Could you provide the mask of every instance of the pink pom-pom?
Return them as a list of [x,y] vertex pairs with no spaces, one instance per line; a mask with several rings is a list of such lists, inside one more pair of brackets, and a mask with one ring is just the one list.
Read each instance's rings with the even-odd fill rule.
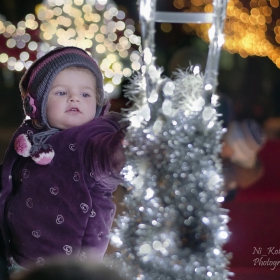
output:
[[27,135],[25,134],[20,134],[15,140],[14,147],[17,153],[22,156],[25,157],[31,156],[30,155],[31,144],[30,142]]
[[32,158],[37,164],[42,165],[46,165],[50,163],[54,157],[55,154],[53,149],[50,149],[46,151],[42,151],[32,156]]

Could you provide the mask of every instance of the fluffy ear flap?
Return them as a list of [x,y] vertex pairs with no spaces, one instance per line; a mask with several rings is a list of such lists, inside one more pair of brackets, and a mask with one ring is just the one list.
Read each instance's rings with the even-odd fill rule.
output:
[[36,109],[35,100],[33,99],[29,93],[27,93],[27,94],[23,99],[24,108],[25,112],[26,115],[32,118],[35,118]]

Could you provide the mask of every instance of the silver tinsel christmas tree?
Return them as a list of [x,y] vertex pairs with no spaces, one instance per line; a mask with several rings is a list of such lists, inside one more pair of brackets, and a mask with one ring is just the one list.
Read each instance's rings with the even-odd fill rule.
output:
[[[126,138],[127,142],[126,151],[127,162],[123,172],[126,183],[131,190],[124,200],[127,211],[117,219],[118,228],[114,230],[111,241],[119,250],[114,263],[131,278],[140,280],[177,279],[228,279],[228,260],[222,248],[229,235],[227,225],[228,219],[227,212],[221,208],[223,179],[221,174],[222,168],[219,156],[221,145],[222,128],[217,120],[215,92],[217,70],[213,66],[218,58],[220,44],[216,44],[222,25],[214,33],[214,52],[207,66],[211,65],[211,73],[206,72],[204,77],[195,66],[187,70],[178,70],[173,81],[162,77],[162,71],[155,66],[153,53],[154,47],[153,39],[154,29],[155,1],[140,1],[140,11],[143,41],[143,53],[144,65],[141,73],[135,75],[127,89],[126,95],[134,104],[126,114],[130,122]],[[222,6],[225,10],[224,1],[216,1],[216,9]]]

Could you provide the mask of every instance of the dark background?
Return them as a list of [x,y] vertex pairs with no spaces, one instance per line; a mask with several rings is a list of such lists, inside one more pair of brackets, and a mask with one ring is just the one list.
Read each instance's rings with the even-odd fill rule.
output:
[[[243,58],[237,54],[230,54],[223,50],[221,53],[218,91],[232,99],[233,103],[234,112],[237,119],[249,118],[253,118],[262,123],[270,117],[280,116],[280,71],[272,61],[265,57],[252,56],[254,57]],[[155,39],[156,45],[155,54],[157,58],[156,64],[164,67],[164,75],[171,76],[173,72],[178,66],[184,68],[188,67],[190,62],[195,63],[205,64],[208,50],[208,46],[203,40],[196,36],[187,34],[184,32],[180,24],[172,24],[172,31],[168,33],[164,33],[157,22]],[[9,71],[3,65],[0,69],[0,131],[1,139],[5,138],[6,133],[9,137],[12,131],[22,122],[23,114],[18,85],[21,76],[24,72]],[[36,5],[42,3],[42,0],[30,0],[26,1],[16,0],[0,0],[0,14],[4,15],[11,22],[16,23],[24,18],[26,14],[33,13]],[[115,2],[122,10],[126,12],[127,17],[134,19],[139,35],[138,11],[137,0],[116,0]],[[163,1],[157,1],[157,10],[164,11],[177,11],[173,5],[173,0],[165,0]],[[126,102],[121,95],[119,102],[117,101],[114,109],[118,109]],[[6,144],[6,140],[0,140],[0,151],[2,146]],[[124,80],[123,84],[126,84],[128,80]]]

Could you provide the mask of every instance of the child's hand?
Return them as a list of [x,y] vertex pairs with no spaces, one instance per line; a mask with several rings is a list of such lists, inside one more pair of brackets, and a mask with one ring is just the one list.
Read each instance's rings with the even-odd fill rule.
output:
[[127,139],[123,139],[121,142],[123,147],[125,148],[129,145],[129,141]]

